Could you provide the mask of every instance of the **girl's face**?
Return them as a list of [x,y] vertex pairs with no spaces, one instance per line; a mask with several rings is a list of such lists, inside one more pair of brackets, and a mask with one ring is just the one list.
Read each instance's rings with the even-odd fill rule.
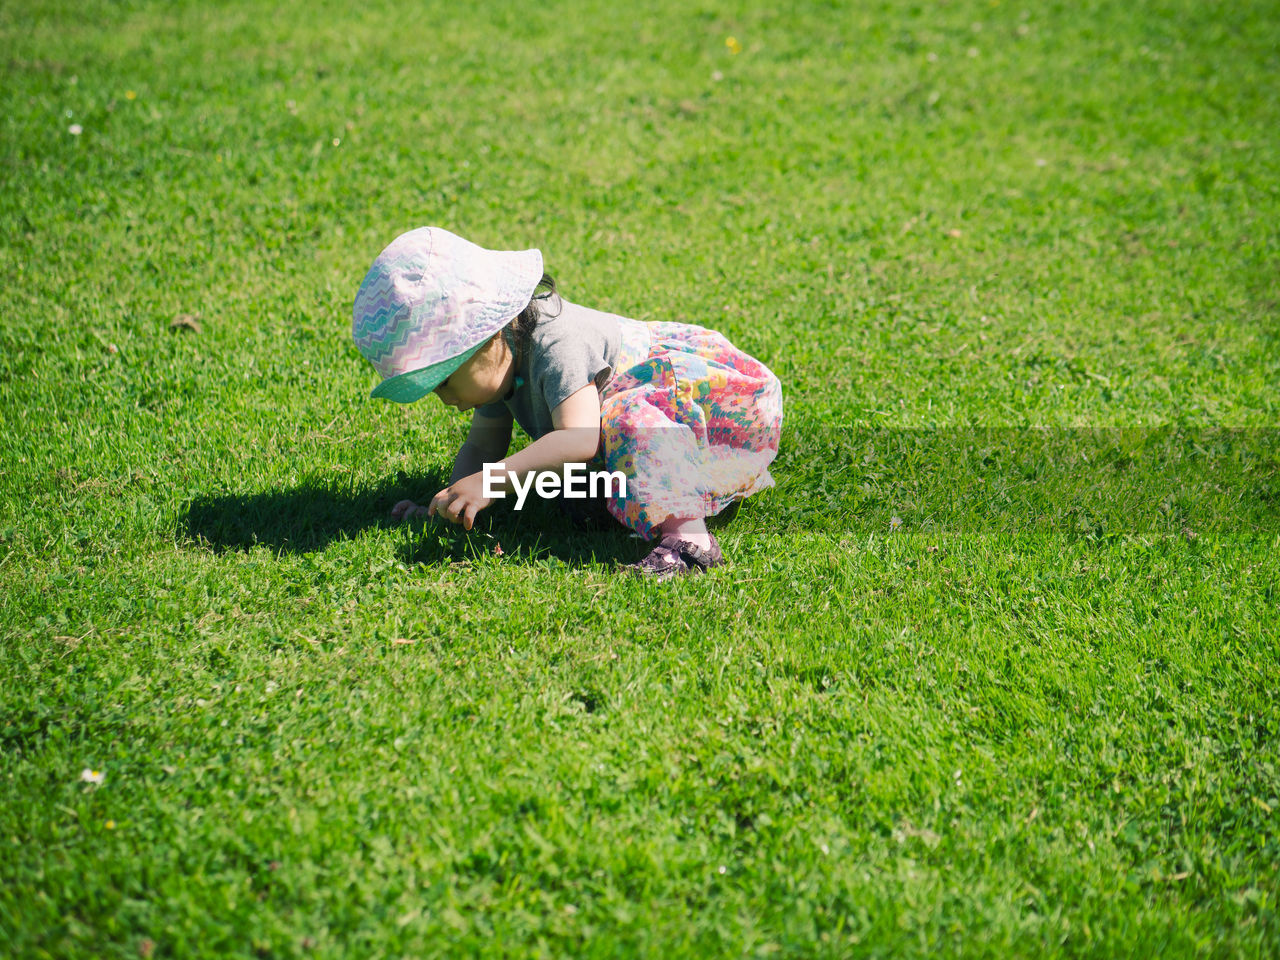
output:
[[433,391],[445,404],[461,411],[466,411],[501,398],[509,391],[514,377],[514,364],[510,349],[499,332]]

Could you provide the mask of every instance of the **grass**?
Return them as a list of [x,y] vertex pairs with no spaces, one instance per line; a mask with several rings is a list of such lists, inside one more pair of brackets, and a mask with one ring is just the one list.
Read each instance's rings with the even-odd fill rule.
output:
[[[401,4],[106,3],[14,3],[0,9],[0,870],[0,951],[15,956],[1266,956],[1280,951],[1280,756],[1277,475],[1280,276],[1280,26],[1273,3],[801,3],[740,9],[652,0],[631,5]],[[391,504],[441,487],[466,423],[433,401],[402,409],[366,399],[376,376],[349,342],[350,301],[372,257],[399,231],[434,222],[492,247],[539,246],[570,298],[641,319],[687,320],[720,329],[782,377],[787,409],[776,483],[718,531],[731,565],[696,579],[654,586],[616,572],[645,549],[623,533],[571,534],[547,505],[492,509],[473,533],[389,523]]]

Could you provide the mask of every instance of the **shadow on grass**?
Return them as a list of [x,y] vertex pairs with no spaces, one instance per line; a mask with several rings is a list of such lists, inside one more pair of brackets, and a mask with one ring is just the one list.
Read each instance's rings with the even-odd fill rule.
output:
[[957,535],[975,534],[1046,535],[1103,542],[1144,535],[1181,536],[1191,540],[1203,535],[1270,538],[1280,532],[1280,433],[1271,428],[1183,427],[986,427],[902,428],[820,423],[795,432],[772,465],[783,486],[775,512],[779,529],[838,529],[847,535],[885,534],[899,528]]
[[[406,478],[388,480],[375,487],[358,487],[322,480],[311,480],[291,489],[250,493],[230,493],[197,497],[188,507],[184,519],[188,534],[217,552],[245,550],[262,544],[280,552],[301,553],[323,550],[331,541],[352,538],[369,527],[391,527],[390,508],[397,500],[410,496],[410,485]],[[422,477],[423,487],[437,478]]]
[[364,487],[317,479],[287,490],[200,496],[191,502],[183,518],[187,534],[218,554],[265,546],[277,552],[294,554],[320,551],[336,540],[353,539],[369,528],[392,528],[403,534],[398,553],[402,563],[437,564],[472,559],[497,547],[513,562],[542,560],[549,557],[572,566],[596,562],[632,563],[653,547],[637,539],[596,504],[586,503],[585,515],[572,520],[553,502],[533,500],[518,512],[501,502],[482,512],[471,532],[439,519],[398,523],[391,518],[391,507],[406,498],[425,505],[433,493],[447,485],[448,476],[437,472],[412,478],[402,473],[377,485]]

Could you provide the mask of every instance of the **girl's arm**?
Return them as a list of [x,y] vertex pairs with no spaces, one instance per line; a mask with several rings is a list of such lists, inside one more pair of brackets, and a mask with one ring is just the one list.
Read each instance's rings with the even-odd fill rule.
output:
[[[455,458],[450,480],[451,485],[461,479],[481,471],[485,463],[502,461],[510,445],[513,420],[508,410],[495,417],[484,416],[477,410],[473,415],[468,434]],[[431,514],[429,507],[423,507],[410,500],[400,500],[392,509],[392,518],[398,521]]]
[[[509,475],[515,473],[522,481],[529,472],[561,469],[565,463],[587,462],[594,457],[599,443],[601,411],[599,393],[594,384],[589,384],[572,395],[551,411],[554,430],[505,460],[505,472],[492,488],[505,492],[513,487]],[[455,465],[454,477],[448,487],[435,495],[428,510],[429,516],[437,513],[470,529],[478,511],[491,504],[494,499],[483,496],[483,476],[478,470],[461,477],[456,476],[461,466]]]
[[469,433],[456,457],[450,479],[451,484],[464,477],[480,471],[485,463],[501,461],[509,449],[512,431],[513,419],[508,410],[496,417],[484,416],[478,411],[473,414]]
[[[523,478],[529,471],[560,470],[564,464],[590,461],[595,455],[600,441],[601,410],[599,393],[594,384],[589,384],[572,395],[551,411],[552,422],[555,429],[505,460],[506,470]],[[510,489],[510,484],[505,480],[500,487],[503,491]]]

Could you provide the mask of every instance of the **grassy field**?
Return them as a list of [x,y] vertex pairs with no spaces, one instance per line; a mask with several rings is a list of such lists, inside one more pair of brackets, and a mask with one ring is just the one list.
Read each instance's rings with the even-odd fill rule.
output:
[[[0,955],[19,957],[784,956],[1275,956],[1280,949],[1280,392],[1280,12],[1272,0],[757,4],[445,3],[33,2],[0,4]],[[432,399],[406,408],[367,399],[377,376],[350,343],[350,305],[368,263],[395,234],[437,223],[493,248],[540,247],[569,299],[642,319],[690,321],[719,329],[781,376],[787,409],[776,483],[718,529],[730,564],[703,577],[652,585],[617,571],[646,550],[626,533],[570,534],[549,505],[490,509],[473,532],[389,522],[391,504],[442,487],[467,421]]]

